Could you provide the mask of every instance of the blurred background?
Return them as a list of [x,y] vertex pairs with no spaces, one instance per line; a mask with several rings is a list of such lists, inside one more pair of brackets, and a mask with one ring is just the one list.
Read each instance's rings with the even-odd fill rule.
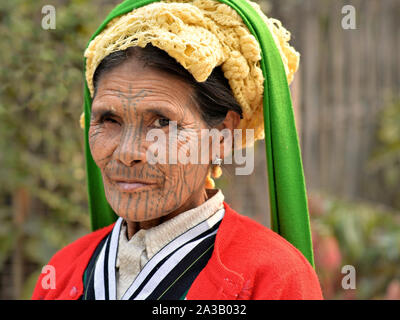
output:
[[[279,19],[292,34],[292,44],[301,54],[300,67],[291,88],[307,186],[317,273],[326,299],[400,299],[400,20],[400,2],[395,0],[269,0],[259,2],[266,15]],[[90,37],[109,12],[121,0],[14,0],[0,2],[0,285],[0,299],[29,299],[41,269],[56,251],[90,231],[87,200],[83,146],[83,132],[78,124],[83,105],[83,53]],[[216,185],[223,190],[227,201],[235,210],[269,226],[267,182],[264,143],[260,142],[255,145],[255,170],[251,176],[235,176],[232,168],[227,167]],[[356,273],[356,289],[343,289],[341,268],[346,265],[354,266]],[[56,10],[56,28],[47,30],[41,27],[44,5],[53,5]],[[341,22],[346,15],[342,9],[346,4],[355,8],[356,29],[344,29]]]

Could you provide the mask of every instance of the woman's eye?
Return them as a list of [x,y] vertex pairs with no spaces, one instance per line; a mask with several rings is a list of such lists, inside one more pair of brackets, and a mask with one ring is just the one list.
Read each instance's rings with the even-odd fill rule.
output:
[[119,124],[120,123],[116,120],[110,117],[105,117],[101,119],[102,124],[103,123],[107,123],[106,122]]
[[170,120],[166,118],[159,118],[154,121],[154,126],[156,127],[160,127],[158,128],[164,127],[169,125],[169,122]]

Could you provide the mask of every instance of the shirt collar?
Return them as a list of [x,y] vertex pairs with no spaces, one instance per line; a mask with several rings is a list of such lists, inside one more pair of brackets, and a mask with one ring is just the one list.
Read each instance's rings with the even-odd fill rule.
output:
[[146,252],[147,259],[151,259],[157,252],[174,239],[196,225],[207,219],[223,207],[224,196],[220,189],[206,189],[208,198],[204,203],[197,207],[186,211],[154,227],[145,230],[141,228],[129,241],[126,237],[126,227],[124,224],[121,229],[120,237],[125,237],[121,240],[130,246],[143,246]]

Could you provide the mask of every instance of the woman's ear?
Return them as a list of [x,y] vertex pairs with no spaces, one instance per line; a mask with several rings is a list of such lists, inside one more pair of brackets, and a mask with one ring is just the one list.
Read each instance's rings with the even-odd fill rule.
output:
[[238,128],[240,120],[240,115],[236,112],[231,110],[227,112],[225,119],[216,128],[222,132],[220,140],[220,152],[221,158],[223,158],[231,153],[233,148],[234,129]]
[[222,126],[221,129],[228,128],[226,129],[232,130],[232,131],[238,127],[240,120],[240,115],[236,112],[231,110],[229,111],[228,111],[226,116],[224,120],[219,126]]

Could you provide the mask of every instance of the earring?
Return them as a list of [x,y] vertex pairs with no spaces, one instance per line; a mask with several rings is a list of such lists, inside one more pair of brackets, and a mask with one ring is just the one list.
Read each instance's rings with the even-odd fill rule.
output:
[[222,159],[217,156],[216,157],[213,161],[212,163],[218,165],[219,167],[222,163]]
[[222,162],[222,159],[218,157],[216,157],[213,162],[213,164],[215,164],[212,168],[212,177],[217,179],[218,178],[222,175],[222,170],[221,166]]
[[[221,163],[222,165],[222,159],[218,157],[216,157],[212,162],[213,165],[211,169],[211,172],[209,172],[206,178],[206,182],[205,185],[207,189],[214,189],[215,187],[215,183],[213,179],[214,178],[216,179],[220,177],[222,174]],[[211,178],[212,175],[213,178]]]
[[206,177],[205,186],[206,189],[213,189],[215,188],[215,184],[214,180],[210,177],[210,175],[209,173]]

